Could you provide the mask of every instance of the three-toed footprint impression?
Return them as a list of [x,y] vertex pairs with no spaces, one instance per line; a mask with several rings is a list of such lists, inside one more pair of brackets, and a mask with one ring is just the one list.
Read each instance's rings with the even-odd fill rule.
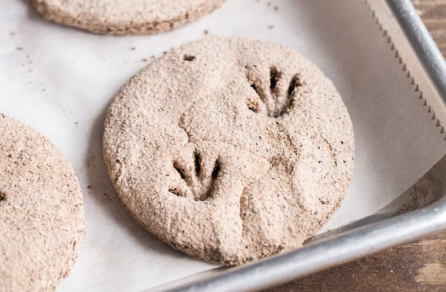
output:
[[274,43],[236,38],[210,37],[183,46],[154,61],[132,78],[116,96],[107,113],[104,137],[104,156],[109,174],[122,201],[137,220],[149,231],[175,248],[195,257],[228,265],[237,265],[301,246],[304,240],[316,233],[340,204],[351,178],[354,159],[354,146],[352,125],[346,108],[337,90],[318,68],[295,51]]

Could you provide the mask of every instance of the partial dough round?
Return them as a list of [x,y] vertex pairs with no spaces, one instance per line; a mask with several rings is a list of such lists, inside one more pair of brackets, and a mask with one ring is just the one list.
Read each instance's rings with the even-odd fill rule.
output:
[[347,110],[334,86],[317,67],[293,50],[273,43],[236,38],[211,37],[173,50],[149,65],[132,78],[116,97],[108,110],[103,143],[105,159],[109,174],[124,204],[138,221],[152,233],[175,248],[195,257],[228,265],[235,265],[258,259],[300,246],[305,239],[317,232],[338,206],[344,196],[352,174],[354,155],[354,143],[352,126]]
[[56,22],[86,30],[96,33],[117,35],[150,34],[165,32],[178,28],[188,23],[196,20],[201,16],[209,13],[221,5],[226,0],[112,0],[32,0],[38,12],[43,15],[46,19]]
[[67,277],[77,256],[78,247],[84,233],[83,199],[77,179],[71,167],[65,159],[60,151],[38,132],[7,116],[0,114],[0,271],[0,291],[17,292],[44,292],[53,290],[62,277]]

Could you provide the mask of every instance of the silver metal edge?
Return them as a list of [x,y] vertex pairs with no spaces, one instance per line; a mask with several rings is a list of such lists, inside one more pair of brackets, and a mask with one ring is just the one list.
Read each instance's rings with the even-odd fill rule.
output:
[[[338,265],[363,257],[394,246],[412,241],[441,231],[446,229],[446,197],[431,206],[389,219],[338,235],[326,240],[310,244],[300,249],[273,257],[250,265],[231,269],[217,276],[198,282],[167,290],[169,292],[196,291],[235,292],[256,291],[274,286]],[[422,65],[431,79],[443,101],[446,105],[446,62],[409,0],[386,0]]]
[[431,36],[421,19],[415,10],[410,0],[386,0],[388,5],[410,43],[420,62],[428,74],[439,93],[439,94],[446,105],[446,62]]

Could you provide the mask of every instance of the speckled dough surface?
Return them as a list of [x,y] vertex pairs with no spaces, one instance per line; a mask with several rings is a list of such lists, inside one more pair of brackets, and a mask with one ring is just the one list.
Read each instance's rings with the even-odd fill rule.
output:
[[150,64],[131,79],[115,98],[108,111],[104,136],[104,156],[109,174],[124,204],[138,221],[155,235],[175,248],[195,257],[228,265],[238,264],[258,259],[300,246],[305,239],[317,232],[338,206],[345,194],[351,178],[354,159],[354,144],[352,125],[346,108],[337,90],[318,68],[294,50],[273,43],[236,38],[210,37],[173,50]]
[[52,291],[61,278],[67,276],[77,256],[78,247],[84,232],[83,205],[82,195],[76,176],[60,151],[38,132],[7,116],[0,114],[0,275],[0,292],[41,292]]
[[38,12],[43,15],[46,19],[71,26],[90,31],[95,33],[121,35],[138,34],[151,34],[170,31],[184,25],[189,22],[195,21],[199,17],[212,11],[222,4],[225,0],[32,0]]

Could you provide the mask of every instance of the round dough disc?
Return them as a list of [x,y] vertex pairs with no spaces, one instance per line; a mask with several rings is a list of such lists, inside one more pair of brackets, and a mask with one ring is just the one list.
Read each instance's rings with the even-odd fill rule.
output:
[[108,110],[104,136],[104,156],[109,174],[124,204],[138,221],[152,233],[175,248],[195,257],[228,265],[235,265],[301,246],[304,240],[318,231],[338,206],[344,196],[352,174],[354,155],[354,143],[352,125],[346,108],[337,90],[316,66],[291,49],[274,43],[236,38],[210,37],[174,50],[154,61],[132,78],[116,97]]
[[39,13],[49,20],[89,31],[94,33],[118,35],[151,34],[165,32],[178,28],[188,23],[196,20],[201,16],[209,13],[221,5],[225,0],[179,0],[175,1],[169,0],[33,0],[34,5]]
[[84,233],[83,199],[77,179],[71,167],[60,151],[41,134],[17,121],[4,115],[0,114],[0,271],[0,291],[16,292],[31,291],[45,292],[54,290],[61,278],[67,276],[77,256],[78,248]]

